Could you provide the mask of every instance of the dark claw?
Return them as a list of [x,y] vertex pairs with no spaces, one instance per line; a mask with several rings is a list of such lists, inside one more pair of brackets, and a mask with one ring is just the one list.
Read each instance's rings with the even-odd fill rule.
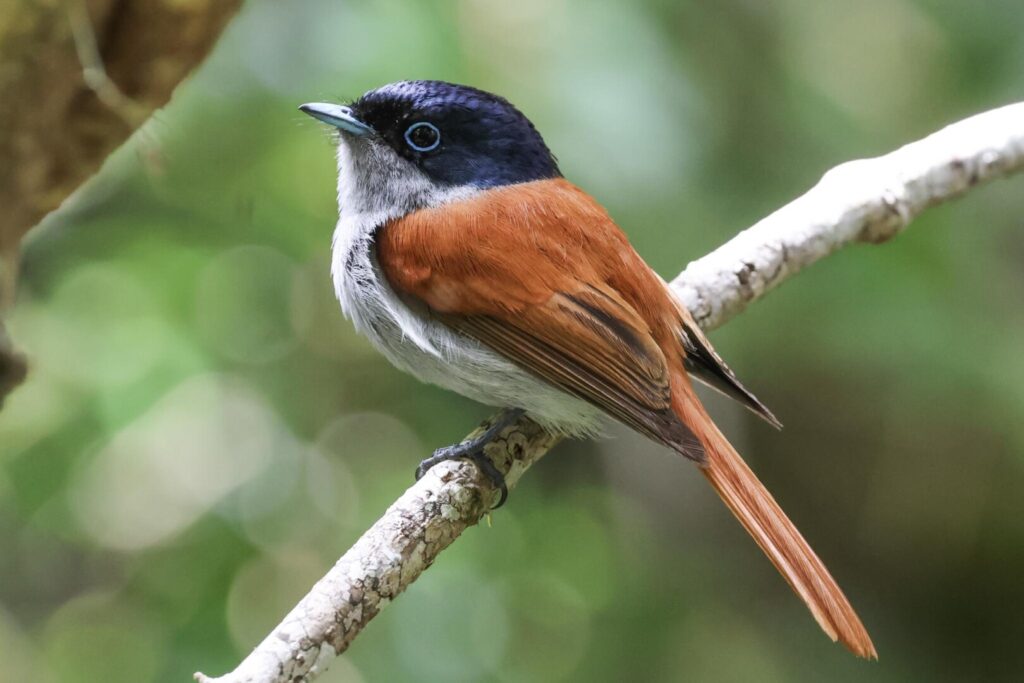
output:
[[483,473],[491,482],[493,486],[499,490],[500,494],[499,501],[490,509],[495,510],[502,507],[506,501],[508,496],[508,490],[504,475],[498,470],[490,459],[481,451],[470,456]]
[[421,461],[417,467],[415,474],[415,480],[418,481],[423,476],[435,465],[447,460],[457,459],[468,454],[459,451],[459,444],[452,446],[448,446],[437,449],[431,456]]
[[482,445],[470,441],[470,443],[444,447],[436,450],[430,457],[423,460],[418,466],[415,473],[415,477],[417,481],[434,466],[445,461],[465,458],[471,460],[500,492],[499,502],[491,509],[498,509],[507,501],[508,491],[505,478],[483,451]]
[[498,509],[507,501],[508,489],[503,475],[484,452],[484,447],[524,413],[520,410],[506,410],[500,418],[478,438],[470,441],[437,449],[432,455],[419,463],[414,476],[417,481],[433,466],[444,461],[465,458],[472,460],[493,485],[501,493],[498,502],[492,509]]

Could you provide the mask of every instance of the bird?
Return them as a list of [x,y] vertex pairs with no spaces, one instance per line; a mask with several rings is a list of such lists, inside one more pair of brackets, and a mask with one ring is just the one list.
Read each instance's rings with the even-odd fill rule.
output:
[[562,175],[556,158],[533,123],[508,100],[479,88],[434,80],[408,80],[380,86],[345,104],[310,102],[298,109],[327,125],[336,142],[338,219],[333,235],[331,269],[336,294],[346,316],[392,364],[414,376],[502,410],[499,419],[477,439],[439,449],[419,465],[417,478],[441,460],[471,458],[506,497],[505,480],[482,451],[506,427],[524,414],[553,434],[582,438],[600,435],[608,421],[617,421],[690,460],[802,600],[826,634],[860,657],[878,658],[870,636],[841,589],[804,538],[712,420],[694,390],[692,378],[734,399],[775,427],[782,426],[768,408],[742,385],[662,278],[649,267],[599,202]]

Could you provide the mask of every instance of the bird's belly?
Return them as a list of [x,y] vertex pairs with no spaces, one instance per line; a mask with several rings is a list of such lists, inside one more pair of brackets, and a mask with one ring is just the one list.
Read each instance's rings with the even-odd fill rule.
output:
[[362,252],[345,255],[341,272],[335,268],[336,290],[343,309],[355,326],[392,364],[423,381],[441,386],[488,405],[521,408],[539,423],[553,431],[573,436],[588,436],[598,433],[604,420],[600,411],[591,405],[536,378],[477,342],[410,308],[392,291],[375,264],[368,243]]

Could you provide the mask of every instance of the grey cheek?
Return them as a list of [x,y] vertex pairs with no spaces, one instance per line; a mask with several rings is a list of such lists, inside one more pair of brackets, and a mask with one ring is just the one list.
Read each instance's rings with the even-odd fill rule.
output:
[[438,189],[429,178],[414,165],[401,157],[383,143],[356,139],[347,141],[348,149],[339,155],[339,172],[342,184],[346,184],[345,193],[350,206],[346,208],[362,213],[386,213],[392,215],[400,215],[428,205],[429,199]]

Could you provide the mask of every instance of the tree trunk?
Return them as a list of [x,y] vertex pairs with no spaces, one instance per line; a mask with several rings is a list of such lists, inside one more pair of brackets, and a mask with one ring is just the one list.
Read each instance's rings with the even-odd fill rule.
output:
[[[18,251],[21,238],[99,169],[106,158],[118,147],[156,110],[167,103],[175,87],[203,60],[240,4],[240,0],[0,0],[0,160],[0,311],[6,311],[14,301],[17,278]],[[24,360],[12,351],[0,323],[0,401],[25,376]]]

